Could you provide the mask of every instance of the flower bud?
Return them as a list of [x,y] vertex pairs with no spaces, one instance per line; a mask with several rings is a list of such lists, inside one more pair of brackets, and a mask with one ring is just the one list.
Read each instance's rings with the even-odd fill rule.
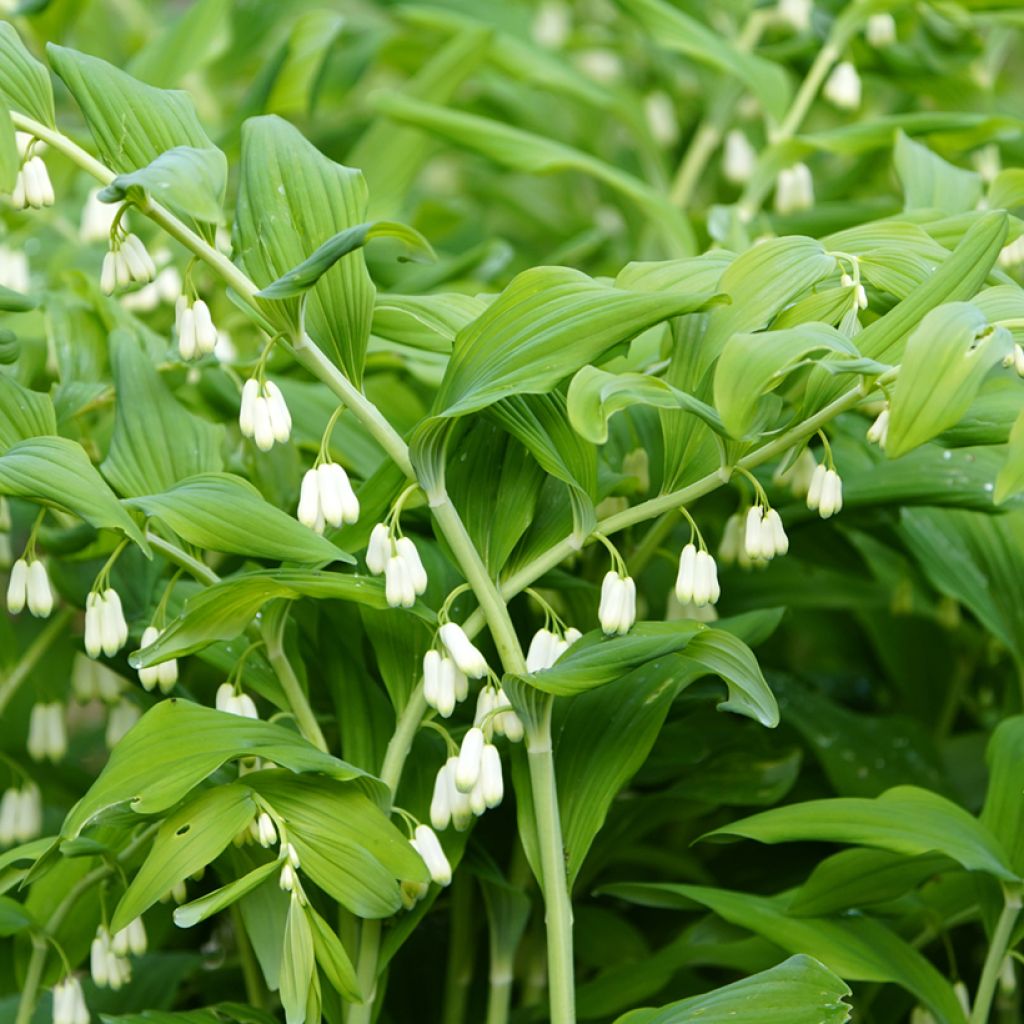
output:
[[264,385],[264,394],[266,398],[274,441],[281,443],[288,442],[292,426],[292,419],[283,395],[277,385],[272,381],[266,381]]
[[821,490],[820,501],[818,508],[819,515],[825,520],[840,511],[843,505],[842,494],[842,482],[837,472],[833,468],[826,471]]
[[458,757],[450,757],[438,772],[436,776],[430,807],[430,817],[432,826],[439,831],[447,828],[452,821],[452,792],[454,788],[454,771],[458,761]]
[[108,719],[105,737],[105,741],[108,749],[113,749],[116,745],[134,726],[141,716],[138,707],[128,701],[121,701],[112,707],[108,713]]
[[774,509],[769,509],[766,513],[762,525],[762,549],[766,552],[770,550],[771,554],[767,557],[773,557],[777,555],[785,555],[789,549],[789,542],[779,513]]
[[213,353],[217,340],[217,331],[213,323],[209,308],[205,301],[197,298],[192,305],[194,335],[196,347],[200,355],[205,355]]
[[628,632],[635,620],[635,584],[631,577],[621,577],[616,570],[607,572],[603,580],[598,615],[603,631],[609,635],[622,635]]
[[834,67],[823,89],[823,95],[831,103],[838,108],[845,110],[855,110],[859,107],[861,100],[861,83],[859,75],[854,65],[848,61],[842,61]]
[[502,766],[499,752],[497,748],[490,744],[486,744],[483,749],[481,757],[481,764],[480,785],[487,808],[496,808],[502,801],[504,793]]
[[359,515],[359,503],[344,468],[335,463],[322,463],[317,469],[319,503],[323,518],[329,524],[338,528],[345,523],[356,523]]
[[249,378],[243,386],[241,396],[239,419],[240,432],[246,437],[253,437],[255,430],[255,402],[259,394],[259,382],[254,378]]
[[378,522],[373,528],[369,538],[365,559],[367,569],[374,575],[379,575],[385,571],[387,562],[392,553],[392,545],[389,531],[386,525]]
[[892,14],[885,12],[871,15],[867,18],[866,29],[866,38],[872,47],[879,49],[889,46],[896,42],[897,36],[896,22]]
[[866,436],[868,441],[878,445],[880,449],[884,449],[886,444],[890,414],[890,410],[887,405],[879,414],[868,430]]
[[777,9],[777,14],[780,19],[788,24],[797,32],[807,31],[810,27],[813,8],[813,0],[778,0]]
[[297,518],[299,522],[318,533],[322,533],[325,525],[324,515],[321,510],[320,495],[320,479],[317,469],[309,469],[303,476],[300,488],[300,495],[297,513]]
[[274,845],[278,840],[278,835],[273,820],[268,813],[264,811],[259,814],[256,824],[257,834],[257,840],[262,847],[268,848]]
[[427,587],[428,577],[415,545],[409,537],[402,537],[396,540],[395,546],[398,556],[404,559],[407,564],[414,589],[417,595],[422,595]]
[[482,730],[474,725],[464,736],[458,757],[454,778],[456,789],[460,792],[466,794],[472,790],[480,776],[482,753],[485,740]]
[[696,568],[697,549],[693,543],[688,543],[681,551],[675,588],[675,594],[680,603],[687,604],[693,602]]
[[450,864],[436,835],[430,827],[420,824],[415,831],[415,845],[426,865],[433,881],[440,886],[446,886],[450,884],[452,877]]
[[495,705],[496,708],[504,709],[500,715],[496,715],[492,720],[495,725],[495,731],[499,731],[499,722],[501,731],[510,742],[520,742],[524,737],[525,731],[522,721],[513,709],[510,701],[503,688],[499,688]]
[[178,338],[178,345],[179,353],[182,359],[188,361],[196,357],[198,349],[196,337],[196,327],[194,311],[185,295],[180,295],[177,300],[175,306],[175,327]]
[[526,657],[526,666],[528,674],[545,670],[553,665],[559,653],[559,638],[555,633],[543,627],[535,633],[531,641]]
[[760,505],[754,505],[748,511],[746,515],[744,535],[744,549],[748,557],[753,560],[770,557],[763,549],[763,534],[762,530],[763,510]]
[[19,614],[24,608],[27,602],[28,594],[29,567],[27,561],[22,558],[17,560],[11,568],[7,596],[7,609],[12,614]]
[[470,678],[477,679],[482,678],[488,673],[488,666],[481,652],[470,640],[461,626],[453,622],[447,622],[440,627],[439,636],[458,669]]
[[775,197],[775,210],[781,214],[790,214],[812,207],[814,202],[813,180],[809,169],[804,163],[797,163],[791,167],[782,169],[778,174]]
[[47,618],[52,611],[54,602],[49,580],[44,563],[38,559],[34,559],[29,565],[28,570],[27,589],[27,601],[29,610],[33,616],[40,618]]
[[416,594],[409,565],[405,559],[398,555],[393,555],[388,560],[385,567],[385,592],[387,603],[394,608],[402,607],[409,608],[415,604]]
[[731,183],[738,185],[746,184],[750,179],[755,169],[757,161],[757,153],[744,132],[738,129],[733,129],[728,132],[725,138],[723,161],[723,172],[726,179]]

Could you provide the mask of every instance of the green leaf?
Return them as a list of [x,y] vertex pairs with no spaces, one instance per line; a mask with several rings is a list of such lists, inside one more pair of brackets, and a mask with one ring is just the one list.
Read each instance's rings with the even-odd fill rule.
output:
[[[18,152],[14,125],[8,108],[0,103],[0,192],[8,194],[14,191],[20,167],[20,158]],[[22,297],[4,286],[0,292],[0,309],[7,311],[18,311],[17,305],[11,305],[19,300],[25,303],[32,301],[26,297]],[[0,47],[2,47],[2,38],[0,38]]]
[[148,711],[114,749],[107,764],[91,787],[69,812],[60,834],[65,840],[76,838],[85,826],[106,811],[126,803],[136,814],[156,814],[173,806],[225,762],[241,757],[262,757],[295,772],[311,771],[342,780],[362,778],[377,784],[361,770],[319,750],[283,726],[233,715],[181,700],[163,700]]
[[431,352],[450,353],[457,333],[483,312],[487,305],[477,297],[455,293],[426,295],[377,295],[373,318],[373,334],[397,343]]
[[[130,656],[134,667],[144,667],[193,652],[213,642],[231,640],[243,632],[263,605],[271,600],[309,597],[318,600],[341,600],[354,602],[396,614],[387,604],[383,581],[378,578],[322,572],[280,569],[249,573],[222,581],[201,591],[188,599],[181,614],[167,626],[157,641]],[[409,611],[430,624],[434,621],[433,613],[419,602]]]
[[46,50],[52,67],[65,83],[83,112],[104,162],[120,173],[135,171],[146,167],[164,152],[180,146],[208,149],[213,146],[199,122],[192,100],[184,91],[159,89],[145,84],[101,59],[50,43]]
[[49,395],[32,391],[20,385],[13,377],[0,373],[0,453],[5,452],[18,442],[42,435],[53,435],[57,433],[56,415]]
[[257,808],[247,787],[243,785],[222,785],[204,792],[167,817],[158,830],[148,855],[117,905],[110,923],[112,933],[119,931],[163,897],[175,886],[216,859],[255,815]]
[[220,446],[224,429],[192,414],[176,401],[139,343],[128,331],[117,329],[110,336],[113,375],[117,394],[114,431],[107,457],[99,468],[118,491],[128,497],[137,497],[168,489],[189,476],[221,470]]
[[6,896],[0,896],[0,937],[8,937],[37,926],[33,916],[26,910],[25,906]]
[[[242,168],[235,227],[241,264],[258,285],[265,288],[302,263],[324,239],[366,222],[367,190],[361,173],[328,160],[291,125],[274,116],[248,119],[242,129]],[[353,250],[328,269],[304,297],[305,326],[312,338],[357,385],[361,380],[375,293],[360,250]],[[274,323],[294,334],[299,324],[299,301],[261,304]]]
[[1017,873],[1024,871],[1024,785],[1021,780],[1020,769],[1024,756],[1024,716],[1017,715],[1004,719],[996,728],[988,744],[987,757],[989,768],[989,779],[984,806],[981,813],[981,821],[1001,843],[1008,852],[1010,862]]
[[979,173],[955,167],[921,144],[912,140],[901,130],[897,133],[894,155],[896,171],[903,185],[906,209],[936,209],[951,214],[975,209],[982,192],[982,182]]
[[261,297],[267,299],[284,299],[298,297],[315,285],[328,270],[344,256],[378,238],[391,238],[402,242],[412,253],[421,258],[436,258],[428,241],[415,229],[397,222],[381,220],[357,225],[340,231],[321,245],[308,258],[257,293]]
[[316,960],[320,965],[328,981],[345,1000],[352,1003],[362,1003],[363,999],[356,971],[344,947],[335,932],[310,904],[307,909],[312,930]]
[[993,499],[996,504],[1003,504],[1011,497],[1024,491],[1024,409],[1021,409],[1009,434],[1005,463],[1000,469],[996,479]]
[[173,914],[174,923],[181,928],[190,928],[237,901],[280,870],[280,861],[272,860],[258,867],[239,878],[200,898],[181,905],[175,908]]
[[183,480],[162,493],[130,498],[126,503],[160,520],[187,542],[205,549],[306,564],[322,564],[335,561],[354,562],[354,558],[270,503],[244,478],[225,473],[203,473]]
[[324,66],[344,25],[345,18],[332,10],[312,10],[301,14],[292,25],[285,52],[278,67],[266,104],[267,112],[285,116],[306,114],[312,108],[317,88],[324,70]]
[[[0,286],[0,311],[9,312],[25,312],[36,308],[40,301],[36,298],[10,289],[4,286]],[[8,358],[5,362],[11,362]]]
[[721,34],[663,0],[620,0],[620,5],[627,14],[637,19],[651,36],[655,44],[734,77],[743,83],[776,121],[780,121],[788,108],[791,92],[788,76],[780,65],[730,45]]
[[398,880],[430,881],[423,861],[387,815],[356,786],[309,775],[293,775],[277,771],[264,771],[245,778],[284,822],[290,839],[299,854],[301,870],[336,900],[361,917],[384,918],[396,912],[401,906]]
[[3,20],[0,24],[0,101],[12,110],[24,114],[50,128],[55,127],[54,101],[50,76],[45,66],[31,55],[25,47],[13,25]]
[[280,982],[280,996],[285,1012],[286,1024],[304,1024],[307,1014],[307,1002],[315,968],[313,935],[306,911],[299,899],[293,894],[291,898],[285,929]]
[[160,31],[152,35],[132,57],[127,69],[133,76],[154,85],[169,87],[180,83],[189,72],[201,67],[225,48],[231,28],[230,20],[231,6],[230,0],[198,0],[182,11],[179,17],[167,24],[165,19],[161,19]]
[[112,203],[120,202],[139,192],[179,212],[205,222],[218,223],[223,219],[222,207],[227,181],[227,161],[223,152],[214,147],[177,146],[160,154],[147,165],[130,173],[120,174],[101,191],[99,197],[103,202]]
[[145,551],[149,548],[140,530],[122,507],[114,494],[92,464],[80,444],[62,437],[51,436],[32,438],[14,443],[0,458],[0,494],[26,498],[74,513],[94,527],[121,530]]
[[596,444],[604,444],[608,438],[608,423],[614,414],[633,405],[640,404],[665,409],[680,409],[696,416],[717,432],[723,433],[725,428],[715,409],[704,402],[674,387],[662,379],[639,373],[614,374],[591,366],[584,366],[575,375],[570,383],[567,396],[568,414],[573,427],[584,439]]
[[958,302],[939,306],[926,315],[908,340],[893,394],[886,452],[892,459],[900,456],[956,424],[967,411],[988,372],[1013,350],[1010,333],[1001,327],[990,328],[986,315],[970,303]]
[[707,1024],[719,1021],[735,1024],[844,1024],[850,1017],[850,1006],[844,1001],[851,993],[849,987],[830,970],[813,957],[798,954],[775,967],[701,995],[688,998],[654,1010],[636,1010],[617,1018],[615,1024]]
[[782,384],[787,374],[805,364],[811,355],[828,352],[853,358],[858,354],[855,346],[835,328],[823,323],[806,323],[791,328],[757,333],[736,333],[725,343],[715,369],[714,386],[714,403],[728,432],[734,437],[743,437],[752,426],[759,397]]
[[456,336],[453,354],[434,402],[434,415],[450,417],[478,410],[512,394],[544,393],[584,365],[594,362],[609,349],[670,317],[702,308],[712,299],[712,294],[639,293],[602,284],[577,271],[560,267],[537,267],[518,274],[488,308]]
[[809,801],[763,812],[715,830],[704,837],[740,836],[767,843],[810,840],[871,846],[910,856],[940,852],[969,870],[986,872],[1003,881],[1018,881],[997,839],[969,813],[938,794],[912,786],[892,788],[875,799],[841,798]]
[[622,883],[604,887],[604,893],[650,906],[687,907],[692,900],[713,911],[725,920],[755,932],[791,953],[813,955],[843,979],[849,981],[895,982],[912,994],[931,1011],[940,1024],[966,1024],[966,1018],[950,984],[921,953],[879,921],[865,916],[849,916],[841,918],[795,918],[787,915],[787,896],[769,897],[697,886],[662,883]]
[[1008,168],[1000,171],[992,181],[988,190],[987,203],[990,208],[999,209],[1012,209],[1024,205],[1024,168]]

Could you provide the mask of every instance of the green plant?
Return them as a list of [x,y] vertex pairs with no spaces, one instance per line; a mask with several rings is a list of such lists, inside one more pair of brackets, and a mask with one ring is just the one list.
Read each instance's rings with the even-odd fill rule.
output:
[[0,191],[9,196],[0,264],[0,483],[11,568],[0,641],[0,994],[0,1019],[186,1024],[383,1020],[839,1023],[848,1019],[976,1024],[1017,1019],[1015,951],[1021,940],[1024,575],[1024,292],[1019,283],[1024,192],[1016,100],[1019,11],[994,3],[678,4],[657,0],[466,10],[446,6],[327,8],[198,0],[163,29],[146,4],[28,4],[0,28]]

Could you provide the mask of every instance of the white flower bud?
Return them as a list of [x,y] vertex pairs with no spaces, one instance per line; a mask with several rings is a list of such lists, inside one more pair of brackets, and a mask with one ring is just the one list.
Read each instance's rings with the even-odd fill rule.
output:
[[512,705],[504,689],[499,688],[495,707],[509,710],[504,710],[492,720],[495,724],[495,731],[498,731],[498,722],[502,732],[510,742],[520,742],[524,737],[525,731],[522,721],[516,712],[512,709]]
[[24,842],[39,835],[42,829],[42,802],[39,789],[34,784],[28,783],[18,793],[18,800],[15,817],[14,836],[16,840]]
[[385,571],[387,562],[392,553],[392,547],[390,533],[386,525],[378,522],[373,528],[369,538],[365,559],[367,569],[374,575],[379,575]]
[[896,22],[892,14],[885,12],[869,16],[866,25],[866,37],[871,46],[875,48],[884,48],[896,42],[897,36]]
[[412,607],[416,600],[416,594],[409,565],[406,560],[397,555],[388,558],[385,568],[385,591],[387,603],[394,608],[402,607],[407,608]]
[[779,172],[776,185],[775,202],[776,213],[784,214],[795,213],[813,206],[814,202],[813,180],[809,169],[804,163],[796,163],[792,167],[783,169]]
[[428,706],[436,708],[440,685],[441,663],[441,655],[435,648],[426,652],[423,659],[423,684],[424,698]]
[[34,559],[29,565],[28,569],[27,590],[27,601],[29,610],[33,616],[41,618],[48,617],[52,612],[54,601],[49,580],[44,563],[38,559]]
[[644,113],[651,136],[659,145],[668,147],[673,146],[679,139],[679,126],[675,108],[672,100],[664,91],[656,90],[649,93],[644,99]]
[[[30,288],[30,276],[28,259],[26,253],[21,249],[11,249],[0,245],[0,285],[19,292],[27,292]],[[0,529],[10,530],[9,521],[6,526],[0,526]]]
[[292,426],[292,419],[282,392],[273,381],[266,381],[264,385],[264,394],[266,398],[274,440],[280,443],[288,442]]
[[806,500],[807,508],[813,511],[818,509],[821,501],[824,483],[828,472],[827,468],[823,463],[817,465],[813,471],[807,493]]
[[48,705],[41,703],[37,703],[32,706],[30,714],[28,736],[26,742],[27,753],[35,761],[41,761],[47,756],[48,740]]
[[156,277],[156,267],[144,244],[135,234],[128,233],[121,242],[120,251],[131,279],[141,284],[147,284]]
[[15,183],[11,196],[12,205],[15,209],[20,210],[26,209],[28,205],[26,194],[26,176],[24,167],[17,172]]
[[430,827],[420,824],[415,831],[415,845],[426,865],[433,881],[440,886],[446,886],[450,884],[452,877],[450,864],[436,835]]
[[471,642],[461,626],[453,622],[447,622],[440,627],[439,636],[458,669],[470,678],[479,679],[487,675],[488,669],[487,663],[479,649]]
[[855,110],[860,106],[862,89],[859,75],[854,65],[848,61],[842,61],[834,67],[823,89],[823,95],[831,103],[838,108],[845,110]]
[[777,13],[779,18],[790,25],[795,31],[802,32],[810,29],[813,0],[778,0]]
[[253,437],[255,430],[255,402],[259,394],[259,382],[254,378],[249,378],[243,386],[241,396],[239,419],[240,432],[246,437]]
[[12,614],[19,614],[25,607],[28,596],[29,564],[23,559],[17,559],[11,569],[7,594],[7,609]]
[[449,718],[453,712],[456,704],[460,700],[465,699],[468,691],[468,682],[466,677],[457,667],[454,661],[449,657],[443,656],[441,660],[436,706],[439,713],[443,718]]
[[243,692],[238,694],[234,697],[232,709],[230,709],[233,714],[255,720],[259,718],[258,710],[252,698],[247,694]]
[[609,635],[622,635],[629,631],[635,620],[635,584],[631,577],[621,577],[616,570],[607,572],[603,580],[598,615],[603,631]]
[[717,569],[715,561],[709,553],[703,550],[696,553],[694,573],[694,585],[692,597],[692,602],[698,607],[703,607],[711,604],[715,604],[720,596],[720,589],[717,577]]
[[415,593],[420,596],[425,592],[428,582],[427,574],[415,545],[411,539],[403,536],[397,539],[395,546],[398,556],[404,559],[408,566]]
[[452,821],[452,800],[451,796],[454,785],[452,780],[458,757],[450,757],[437,773],[430,806],[430,817],[432,826],[439,831],[447,828]]
[[485,740],[482,730],[474,725],[464,736],[458,757],[454,779],[456,788],[460,793],[468,794],[476,784],[480,774],[482,753]]
[[253,427],[253,439],[260,450],[266,452],[272,448],[275,440],[275,429],[272,419],[270,403],[266,397],[258,396],[252,401]]
[[695,583],[697,550],[693,543],[688,543],[681,551],[675,589],[676,598],[683,604],[692,603]]
[[546,628],[542,628],[535,633],[531,641],[526,657],[526,667],[528,673],[542,671],[551,667],[560,653],[559,649],[560,639],[556,634]]
[[758,505],[754,505],[748,511],[746,516],[744,536],[744,549],[746,554],[750,559],[755,560],[769,556],[763,551],[762,542],[763,535],[762,531],[763,509]]
[[765,515],[762,525],[762,542],[763,550],[771,552],[770,558],[776,555],[785,555],[789,549],[789,542],[779,513],[774,509],[769,509]]
[[867,440],[871,443],[877,444],[880,448],[884,450],[886,444],[890,414],[890,410],[887,405],[879,414],[867,431]]
[[206,302],[201,299],[196,299],[192,305],[193,321],[195,342],[199,353],[205,355],[213,353],[217,340],[217,331],[213,323],[209,308]]
[[215,699],[215,706],[216,710],[230,713],[234,707],[235,695],[235,690],[233,685],[229,682],[224,682],[217,688]]
[[536,45],[549,49],[561,49],[568,39],[572,27],[571,18],[571,11],[568,5],[560,0],[542,0],[534,17],[531,28],[531,35]]
[[297,518],[299,522],[318,533],[322,533],[325,525],[325,518],[321,510],[320,485],[320,479],[317,469],[309,469],[303,476],[300,488],[300,495],[297,513]]
[[490,744],[486,744],[481,755],[481,764],[480,785],[487,808],[496,808],[503,801],[504,789],[501,759],[498,749]]
[[842,481],[835,469],[828,469],[825,474],[821,488],[820,501],[818,507],[819,514],[824,520],[841,511],[843,505],[842,494]]
[[267,812],[261,812],[256,821],[257,839],[261,847],[268,848],[274,845],[278,840],[278,834],[273,820]]
[[98,603],[100,616],[99,621],[100,637],[103,651],[107,657],[113,657],[126,644],[128,637],[128,627],[123,612],[119,596],[113,588],[107,588],[99,598]]
[[109,935],[102,927],[92,941],[90,949],[90,970],[93,983],[99,988],[107,987],[110,980],[109,965]]
[[286,860],[282,867],[279,878],[279,886],[283,891],[290,892],[294,891],[297,883],[297,875],[291,863]]
[[743,519],[738,513],[734,513],[727,520],[724,526],[718,550],[718,559],[724,565],[728,566],[734,564],[738,559],[743,551],[743,542],[744,530]]
[[76,976],[68,975],[53,987],[53,997],[52,1018],[53,1024],[89,1024],[90,1019],[81,985]]
[[20,792],[12,787],[5,790],[0,800],[0,847],[10,846],[15,840],[20,809]]
[[757,153],[744,132],[739,129],[731,129],[725,137],[723,160],[723,172],[726,179],[733,184],[740,185],[746,184],[750,179],[755,169],[757,161]]
[[319,501],[324,521],[335,527],[339,527],[346,523],[356,523],[359,515],[359,504],[347,474],[342,466],[335,463],[322,463],[317,469]]

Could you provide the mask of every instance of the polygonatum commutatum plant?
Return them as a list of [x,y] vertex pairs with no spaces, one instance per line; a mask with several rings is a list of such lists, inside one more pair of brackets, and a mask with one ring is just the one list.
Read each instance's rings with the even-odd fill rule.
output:
[[0,1024],[295,1024],[604,1022],[622,1024],[1008,1024],[1018,1020],[1024,845],[1024,203],[1020,7],[1006,0],[713,0],[559,0],[493,4],[32,2],[0,24],[0,553],[8,582],[0,635]]

